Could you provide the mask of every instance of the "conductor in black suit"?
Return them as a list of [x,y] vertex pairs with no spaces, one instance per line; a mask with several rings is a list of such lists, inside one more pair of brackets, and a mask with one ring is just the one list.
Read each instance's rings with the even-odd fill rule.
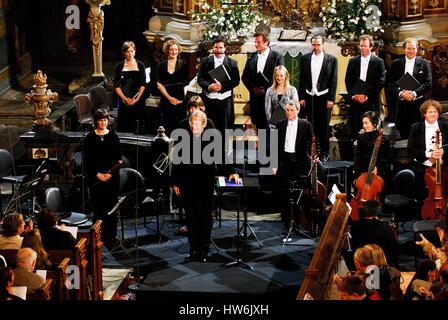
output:
[[350,123],[352,131],[352,136],[356,138],[361,128],[361,115],[368,111],[372,111],[379,112],[379,107],[381,102],[380,97],[380,93],[385,84],[385,78],[386,74],[384,60],[371,54],[374,44],[373,36],[363,34],[360,38],[360,55],[350,59],[347,68],[345,79],[346,88],[349,93],[359,78],[368,84],[368,90],[366,94],[354,94],[349,97],[350,105]]
[[[234,105],[233,90],[240,82],[240,78],[237,61],[228,57],[225,55],[226,45],[226,40],[222,37],[218,37],[213,40],[213,55],[202,58],[200,64],[198,72],[198,84],[203,90],[201,97],[204,102],[207,117],[213,121],[217,129],[223,134],[225,129],[233,127],[235,117],[234,112]],[[231,79],[222,83],[215,79],[212,79],[208,72],[221,65],[225,67]]]
[[321,35],[316,35],[311,38],[311,43],[314,51],[301,57],[300,62],[299,93],[301,107],[305,109],[307,119],[312,123],[317,140],[320,145],[321,156],[328,155],[328,151],[329,146],[328,142],[329,134],[328,130],[331,113],[331,109],[335,100],[337,85],[337,58],[323,51],[324,43],[324,39]]
[[312,125],[308,122],[298,118],[300,107],[299,103],[291,100],[286,107],[286,115],[287,119],[277,122],[278,136],[278,156],[279,164],[278,168],[273,168],[273,173],[276,177],[277,196],[281,206],[281,214],[282,220],[285,225],[284,233],[288,231],[289,226],[291,219],[291,215],[289,205],[289,193],[290,183],[294,181],[300,181],[302,176],[306,176],[310,168],[309,148],[314,135]]
[[[391,105],[396,106],[396,116],[395,123],[397,128],[400,132],[401,139],[407,139],[409,135],[409,131],[412,124],[419,121],[421,118],[419,107],[426,98],[426,94],[431,88],[432,84],[431,71],[430,66],[428,61],[420,57],[416,57],[418,45],[416,39],[412,38],[407,38],[403,43],[405,57],[394,60],[389,73],[389,85],[391,97]],[[406,73],[411,74],[421,85],[413,91],[403,90],[397,85],[397,81]]]
[[[411,127],[407,147],[408,155],[418,163],[414,166],[416,194],[419,201],[426,199],[428,193],[425,186],[424,177],[427,168],[433,165],[434,159],[442,159],[445,166],[448,162],[448,152],[447,147],[440,147],[447,144],[448,138],[448,125],[446,122],[439,120],[439,115],[441,111],[441,106],[439,102],[434,100],[426,100],[420,107],[420,111],[425,120],[413,124]],[[441,134],[441,141],[438,150],[435,150],[435,134],[438,128]]]
[[[279,53],[270,49],[269,45],[270,41],[269,33],[264,30],[259,30],[254,33],[256,52],[248,56],[242,76],[242,80],[250,94],[250,114],[252,123],[256,125],[258,129],[267,129],[267,121],[265,111],[265,94],[268,87],[272,86],[274,68],[280,65],[284,65],[284,57]],[[257,75],[259,71],[265,76],[269,83],[270,84],[263,84]]]

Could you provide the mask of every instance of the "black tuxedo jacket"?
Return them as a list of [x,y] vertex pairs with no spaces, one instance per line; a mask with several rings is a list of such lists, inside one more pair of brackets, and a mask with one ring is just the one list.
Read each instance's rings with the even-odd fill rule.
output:
[[[257,82],[257,66],[258,56],[257,52],[256,52],[249,56],[247,61],[242,75],[242,79],[243,83],[249,91],[252,100],[253,88],[262,86],[263,85]],[[270,87],[273,82],[273,72],[275,67],[279,65],[284,65],[284,57],[280,53],[270,49],[263,72],[265,76],[270,82]]]
[[[312,138],[314,135],[312,125],[308,122],[304,120],[298,119],[297,134],[295,144],[295,150],[296,156],[298,160],[298,166],[302,166],[308,170],[310,166],[309,152],[308,151],[311,144]],[[278,146],[279,160],[281,160],[284,153],[284,148],[285,144],[287,127],[288,123],[288,119],[284,119],[277,123],[278,135]]]
[[[328,97],[328,101],[335,101],[336,92],[337,86],[337,58],[329,54],[324,53],[323,61],[317,84],[318,91],[322,91],[329,88]],[[312,92],[312,82],[311,63],[312,53],[308,53],[301,57],[300,62],[299,89],[299,98],[304,99],[307,90]]]
[[[423,97],[423,102],[427,92],[431,89],[432,85],[431,69],[428,61],[420,57],[416,57],[416,58],[412,75],[418,82],[419,80],[420,86],[415,90],[417,97]],[[388,75],[388,84],[390,91],[392,99],[397,100],[399,94],[402,89],[397,86],[396,82],[404,75],[405,67],[405,57],[404,57],[394,60]]]
[[[211,92],[208,88],[214,81],[208,72],[214,69],[214,55],[212,55],[207,57],[201,58],[200,64],[198,72],[198,77],[197,81],[200,87],[207,92]],[[220,93],[223,93],[227,91],[232,90],[239,85],[240,81],[239,69],[238,68],[237,61],[226,56],[224,56],[223,64],[229,74],[231,78],[230,82],[222,83],[222,88]]]
[[[408,141],[407,149],[409,157],[417,160],[417,162],[422,163],[426,161],[427,159],[425,152],[426,148],[425,131],[425,121],[419,121],[421,122],[414,123],[411,127],[409,136]],[[442,138],[442,142],[444,145],[448,143],[448,123],[442,120],[438,120],[438,125],[441,132]],[[446,166],[448,159],[448,147],[443,147],[444,151],[443,158],[443,162]]]
[[[380,103],[380,93],[383,88],[385,84],[385,80],[386,74],[384,60],[371,54],[367,72],[366,81],[369,85],[370,89],[367,94],[368,99],[363,105],[369,105],[373,107],[378,110]],[[348,92],[352,89],[356,82],[360,78],[361,60],[361,55],[350,59],[347,68],[345,79],[346,88]]]

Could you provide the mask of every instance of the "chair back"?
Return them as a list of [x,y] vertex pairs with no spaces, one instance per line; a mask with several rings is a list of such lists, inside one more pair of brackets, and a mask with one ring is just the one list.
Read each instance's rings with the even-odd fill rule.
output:
[[12,156],[8,150],[4,149],[0,149],[0,177],[3,177],[9,175],[11,172],[12,163],[13,161]]
[[73,98],[78,118],[79,123],[89,122],[93,120],[91,113],[93,109],[93,106],[91,101],[88,95],[86,94],[79,94]]
[[111,102],[109,98],[109,96],[106,90],[103,86],[98,86],[91,88],[89,91],[91,103],[94,110],[102,109],[109,110],[111,109]]
[[62,199],[61,194],[59,188],[55,187],[50,187],[45,190],[45,202],[46,208],[50,209],[56,212],[60,210],[62,206]]
[[413,171],[409,169],[406,169],[399,171],[395,176],[393,180],[393,192],[407,197],[410,198],[414,198],[415,194],[414,186],[415,184],[415,175]]
[[141,173],[136,170],[132,168],[120,168],[120,176],[119,191],[119,195],[128,195],[124,201],[121,205],[120,210],[122,216],[134,216],[135,212],[135,208],[136,200],[139,207],[145,198],[144,181]]

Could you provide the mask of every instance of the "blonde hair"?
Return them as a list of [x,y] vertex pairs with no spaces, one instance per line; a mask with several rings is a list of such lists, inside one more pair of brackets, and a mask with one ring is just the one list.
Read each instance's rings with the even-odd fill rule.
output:
[[286,67],[282,65],[276,66],[273,72],[273,84],[271,88],[273,90],[275,90],[277,86],[277,81],[276,83],[275,76],[277,71],[283,71],[285,74],[285,90],[289,90],[291,87],[290,80],[290,76],[288,71]]
[[370,249],[372,253],[373,259],[373,264],[381,268],[387,265],[387,260],[383,250],[380,245],[374,244],[368,244],[363,247]]
[[195,117],[199,117],[201,121],[201,123],[205,126],[207,123],[207,117],[205,113],[199,109],[196,109],[189,117],[189,123],[192,124],[192,119]]
[[182,52],[182,48],[179,42],[175,39],[168,39],[163,45],[163,49],[162,49],[165,55],[168,56],[168,54],[170,46],[175,45],[177,45],[178,49],[178,55]]

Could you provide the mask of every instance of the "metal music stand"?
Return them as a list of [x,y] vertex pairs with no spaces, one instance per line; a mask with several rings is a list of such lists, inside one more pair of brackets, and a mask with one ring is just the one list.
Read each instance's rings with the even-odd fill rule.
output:
[[[115,245],[109,252],[109,254],[111,254],[116,250],[121,248],[126,254],[132,257],[130,253],[128,252],[127,251],[123,244],[124,240],[122,236],[121,237],[122,232],[121,228],[121,223],[119,221],[118,225],[119,230],[118,231],[118,237]],[[119,207],[123,203],[127,196],[128,195],[125,195],[120,197],[120,198],[116,204],[106,215],[110,215],[117,211],[117,215],[118,221],[122,220],[121,219]]]
[[294,242],[288,243],[288,239],[290,239],[290,235],[293,229],[294,229],[301,235],[307,238],[312,240],[312,237],[303,232],[299,223],[297,223],[297,227],[295,227],[296,223],[294,220],[294,192],[299,191],[299,195],[295,205],[299,205],[304,189],[303,182],[302,185],[297,181],[290,182],[289,193],[290,197],[289,198],[290,222],[290,226],[287,234],[283,241],[282,247],[285,245],[304,245],[308,246],[313,244],[307,243],[300,243]]
[[228,186],[226,185],[218,185],[218,189],[225,191],[232,191],[237,193],[241,192],[241,197],[238,193],[237,202],[237,227],[236,229],[237,233],[236,237],[237,255],[234,261],[227,263],[223,265],[224,267],[241,266],[245,267],[251,270],[253,270],[252,266],[242,260],[240,256],[240,227],[239,223],[240,219],[240,198],[244,198],[244,193],[246,189],[254,189],[259,188],[258,178],[245,178],[247,179],[242,179],[243,181],[241,185]]

